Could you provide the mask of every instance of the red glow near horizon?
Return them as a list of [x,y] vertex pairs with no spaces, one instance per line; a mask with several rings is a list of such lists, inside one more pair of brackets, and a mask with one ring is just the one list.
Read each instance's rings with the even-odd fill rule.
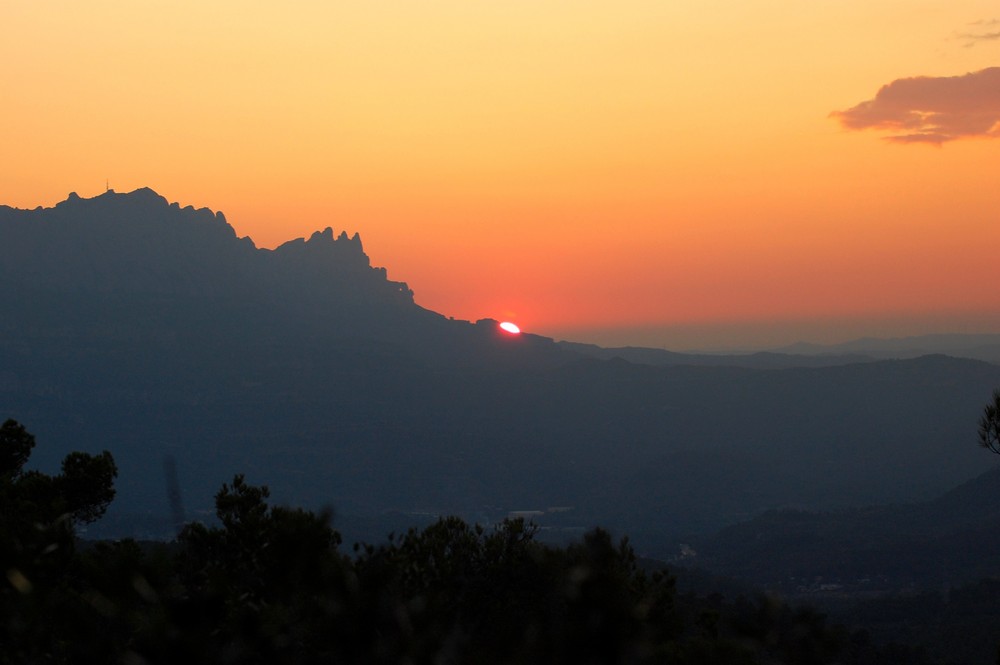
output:
[[501,329],[511,334],[520,334],[520,328],[515,324],[511,322],[503,322],[498,325]]

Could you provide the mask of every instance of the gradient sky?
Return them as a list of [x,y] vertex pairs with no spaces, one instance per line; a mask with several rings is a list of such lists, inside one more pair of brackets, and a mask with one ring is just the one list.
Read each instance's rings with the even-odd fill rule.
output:
[[526,330],[576,340],[692,348],[842,340],[862,335],[1000,331],[997,249],[1000,245],[1000,69],[1000,11],[995,2],[902,0],[498,1],[230,2],[13,0],[0,6],[1,116],[0,203],[28,208],[53,205],[74,190],[82,196],[149,186],[171,201],[223,211],[239,233],[268,248],[326,226],[361,234],[372,261],[415,290],[418,303],[457,319],[510,318]]

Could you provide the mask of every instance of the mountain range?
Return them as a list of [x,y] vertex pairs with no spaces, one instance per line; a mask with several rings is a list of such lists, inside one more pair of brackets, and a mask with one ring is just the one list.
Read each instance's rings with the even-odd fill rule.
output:
[[105,532],[162,535],[171,531],[167,491],[174,469],[187,518],[206,519],[214,492],[236,472],[270,486],[278,502],[333,507],[340,524],[372,529],[447,512],[485,522],[522,510],[556,533],[598,523],[628,532],[650,552],[673,556],[682,536],[707,533],[777,508],[833,509],[874,503],[926,500],[980,474],[992,461],[975,446],[975,427],[982,406],[1000,381],[1000,366],[978,360],[935,355],[885,361],[846,348],[833,355],[779,353],[744,356],[691,356],[650,349],[605,349],[528,334],[507,335],[492,320],[458,321],[420,307],[412,290],[369,262],[359,236],[326,229],[267,251],[238,236],[222,214],[170,203],[150,189],[86,199],[73,195],[52,208],[0,210],[0,417],[14,417],[37,435],[36,464],[49,469],[68,451],[110,449],[120,466],[119,496],[104,522]]

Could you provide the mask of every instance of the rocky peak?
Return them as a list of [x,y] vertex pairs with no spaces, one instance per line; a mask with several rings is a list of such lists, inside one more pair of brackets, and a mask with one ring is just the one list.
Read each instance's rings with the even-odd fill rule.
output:
[[0,259],[0,276],[5,282],[64,292],[147,293],[205,296],[255,292],[279,295],[290,290],[320,292],[340,300],[349,295],[353,301],[370,297],[412,303],[412,294],[405,284],[387,281],[385,270],[372,268],[357,233],[350,237],[345,231],[336,236],[330,227],[284,244],[274,250],[258,249],[249,238],[240,238],[221,212],[171,203],[148,187],[122,194],[109,190],[93,198],[82,198],[74,192],[52,208],[21,210],[0,206],[0,245],[8,249]]

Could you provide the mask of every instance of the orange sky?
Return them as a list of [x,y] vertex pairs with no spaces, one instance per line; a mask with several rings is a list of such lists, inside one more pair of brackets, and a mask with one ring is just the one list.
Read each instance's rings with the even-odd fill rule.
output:
[[674,347],[735,346],[944,331],[1000,331],[1000,289],[996,289],[1000,146],[991,127],[1000,117],[988,69],[1000,64],[1000,11],[993,2],[900,0],[726,1],[667,3],[654,0],[351,2],[15,2],[0,7],[0,54],[4,67],[0,203],[22,207],[54,204],[71,191],[90,197],[103,191],[106,177],[118,192],[149,185],[171,201],[222,210],[239,233],[269,247],[327,226],[361,234],[372,261],[415,290],[418,303],[455,318],[512,318],[526,330],[573,339]]

